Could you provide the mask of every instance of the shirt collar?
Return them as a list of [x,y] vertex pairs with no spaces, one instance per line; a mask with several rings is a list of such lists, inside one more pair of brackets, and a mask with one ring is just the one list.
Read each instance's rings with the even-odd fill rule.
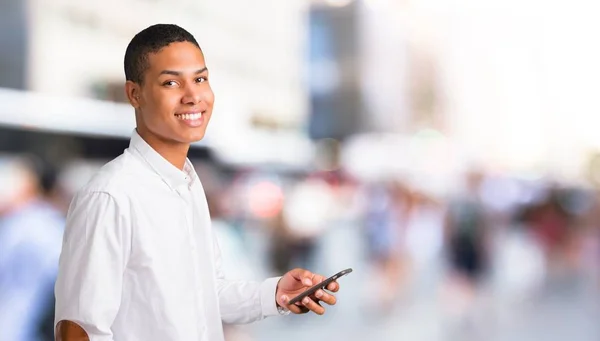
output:
[[183,172],[173,165],[161,155],[152,148],[137,132],[134,128],[130,142],[129,149],[137,153],[154,172],[161,177],[164,182],[170,187],[175,190],[183,186],[190,186],[196,178],[196,173],[190,161],[186,158]]

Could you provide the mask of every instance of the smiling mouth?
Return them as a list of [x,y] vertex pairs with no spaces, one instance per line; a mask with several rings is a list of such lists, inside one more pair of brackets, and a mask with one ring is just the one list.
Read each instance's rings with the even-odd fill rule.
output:
[[181,114],[175,114],[175,117],[181,120],[193,121],[196,120],[201,119],[204,114],[204,112],[198,112],[200,113]]

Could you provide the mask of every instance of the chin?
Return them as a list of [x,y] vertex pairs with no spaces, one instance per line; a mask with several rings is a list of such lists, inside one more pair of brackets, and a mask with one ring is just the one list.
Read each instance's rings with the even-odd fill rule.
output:
[[187,143],[194,143],[200,141],[204,138],[205,134],[205,132],[203,131],[201,132],[190,132],[189,134],[185,134],[185,135],[186,136],[181,139]]

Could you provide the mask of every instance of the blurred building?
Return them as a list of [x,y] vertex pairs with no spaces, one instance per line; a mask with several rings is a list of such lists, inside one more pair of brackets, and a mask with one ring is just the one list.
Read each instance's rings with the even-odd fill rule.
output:
[[316,3],[311,6],[309,18],[309,56],[308,60],[311,113],[309,128],[310,136],[315,139],[328,138],[343,139],[361,130],[361,114],[365,113],[359,83],[362,73],[360,66],[358,39],[358,5],[354,2],[343,3],[338,6],[325,3]]
[[408,76],[407,71],[408,48],[405,24],[399,20],[402,7],[391,2],[365,1],[312,1],[309,18],[309,85],[311,104],[310,136],[314,138],[333,138],[343,140],[355,134],[366,132],[398,132],[404,129],[410,114],[406,104]]
[[[27,12],[25,3],[15,0],[13,1],[7,0],[0,2],[0,32],[4,32],[0,37],[0,43],[3,48],[0,54],[0,87],[6,87],[20,89],[26,88],[26,71],[27,65],[25,56],[28,52],[28,46],[27,41],[29,34],[27,23]],[[10,35],[5,33],[10,31]]]
[[409,88],[412,72],[418,72],[420,69],[410,67],[411,60],[410,27],[410,7],[404,2],[373,0],[366,0],[359,3],[357,7],[359,32],[357,36],[359,49],[360,65],[360,75],[358,82],[364,105],[364,112],[361,117],[365,130],[376,132],[405,132],[410,131],[414,114],[410,107]]

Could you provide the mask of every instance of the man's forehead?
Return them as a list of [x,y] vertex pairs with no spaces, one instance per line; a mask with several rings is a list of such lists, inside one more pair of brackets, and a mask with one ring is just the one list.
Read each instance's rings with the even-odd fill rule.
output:
[[148,61],[149,63],[148,67],[158,72],[159,72],[165,69],[183,72],[195,72],[198,70],[206,68],[204,57],[200,51],[196,52],[182,50],[168,51],[165,50],[149,55]]
[[164,69],[160,71],[159,75],[169,75],[180,76],[188,74],[197,75],[208,71],[207,67],[188,67],[190,68],[180,69]]

